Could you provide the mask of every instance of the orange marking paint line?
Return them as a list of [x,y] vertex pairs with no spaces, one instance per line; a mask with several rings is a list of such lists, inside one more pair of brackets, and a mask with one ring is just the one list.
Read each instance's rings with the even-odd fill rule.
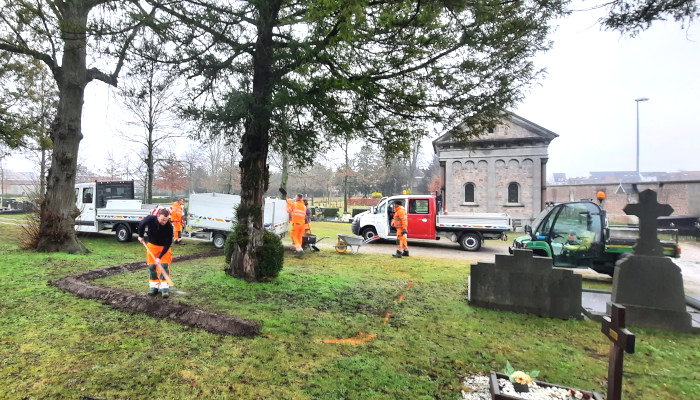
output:
[[386,325],[391,315],[391,313],[387,312],[386,316],[384,320],[383,324]]
[[354,337],[342,339],[327,339],[322,341],[325,343],[348,343],[354,345],[356,345],[376,337],[376,334],[370,334],[365,337],[363,331]]
[[269,334],[261,334],[261,336],[268,338],[272,338],[273,336]]
[[408,290],[412,287],[413,283],[414,282],[410,281],[409,282],[406,287],[406,290]]
[[403,294],[399,295],[397,298],[396,297],[394,301],[398,301],[399,303],[402,302],[405,297],[405,294]]

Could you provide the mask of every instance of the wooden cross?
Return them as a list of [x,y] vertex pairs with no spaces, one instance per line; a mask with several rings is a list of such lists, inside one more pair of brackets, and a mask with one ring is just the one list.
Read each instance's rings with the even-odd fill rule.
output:
[[657,193],[652,190],[648,189],[639,193],[639,202],[635,204],[629,204],[624,207],[623,211],[629,215],[636,215],[639,219],[639,238],[634,248],[635,255],[663,256],[663,248],[657,236],[658,221],[658,217],[671,215],[674,210],[670,205],[657,203]]
[[624,352],[630,353],[634,353],[635,342],[635,338],[634,334],[625,328],[625,307],[615,303],[611,304],[611,316],[603,318],[602,326],[601,330],[611,341],[609,356],[608,381],[608,387],[607,400],[620,400],[622,389],[623,361]]

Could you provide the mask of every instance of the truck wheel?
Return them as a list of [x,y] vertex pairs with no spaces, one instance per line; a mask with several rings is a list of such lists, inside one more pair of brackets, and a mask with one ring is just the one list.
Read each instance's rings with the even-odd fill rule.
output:
[[132,231],[130,227],[128,225],[124,224],[119,224],[115,230],[116,234],[116,237],[119,242],[130,242],[132,239]]
[[375,229],[371,227],[370,227],[362,230],[361,234],[364,240],[372,239],[377,236],[377,233]]
[[217,233],[213,235],[213,243],[216,248],[219,249],[223,248],[225,245],[226,239],[226,235],[219,233]]
[[470,251],[478,251],[481,246],[481,239],[479,235],[475,233],[464,233],[459,240],[460,245],[463,250]]

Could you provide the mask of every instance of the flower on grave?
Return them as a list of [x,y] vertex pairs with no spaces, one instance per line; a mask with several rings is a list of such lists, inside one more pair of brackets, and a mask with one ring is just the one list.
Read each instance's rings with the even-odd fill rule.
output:
[[539,374],[539,370],[534,370],[527,373],[522,371],[515,371],[511,364],[510,364],[508,360],[504,372],[509,378],[511,382],[523,384],[528,385],[532,384],[532,379],[536,378]]
[[571,389],[570,392],[571,398],[574,399],[580,400],[581,399],[589,399],[591,398],[590,394],[582,391]]
[[521,371],[515,371],[514,373],[509,376],[510,381],[516,383],[528,385],[532,383],[532,381],[531,376]]

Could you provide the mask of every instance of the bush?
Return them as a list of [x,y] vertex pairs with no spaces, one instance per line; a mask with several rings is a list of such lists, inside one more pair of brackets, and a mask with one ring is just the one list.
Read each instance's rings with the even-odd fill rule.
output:
[[272,232],[265,230],[263,237],[263,246],[258,249],[258,257],[259,261],[256,273],[256,279],[261,280],[269,280],[277,277],[282,269],[284,262],[284,249],[281,240],[281,238]]
[[[256,270],[256,281],[260,281],[271,280],[278,276],[283,267],[284,259],[284,249],[280,237],[269,231],[264,229],[263,236],[263,245],[257,249],[258,264]],[[241,245],[248,243],[248,233],[245,225],[240,224],[236,224],[233,231],[227,237],[225,248],[225,257],[227,265],[230,264],[234,248],[236,244]]]

